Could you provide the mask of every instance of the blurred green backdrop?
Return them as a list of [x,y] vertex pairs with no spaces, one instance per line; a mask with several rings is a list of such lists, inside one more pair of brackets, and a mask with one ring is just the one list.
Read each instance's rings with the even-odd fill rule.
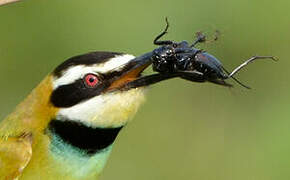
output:
[[161,83],[150,88],[147,100],[134,119],[119,135],[110,159],[101,178],[105,180],[115,179],[134,180],[185,179],[208,180],[290,180],[290,96],[289,70],[290,14],[290,1],[280,0],[240,0],[236,1],[226,0],[215,1],[193,0],[149,0],[145,1],[113,0],[28,0],[23,2],[0,7],[0,116],[2,120],[38,83],[43,77],[64,60],[72,56],[96,50],[103,50],[124,52],[140,55],[153,49],[152,39],[164,28],[164,17],[168,15],[171,25],[167,39],[193,41],[194,32],[201,30],[211,36],[217,28],[222,34],[217,42],[200,46],[221,59],[226,68],[231,69],[253,55],[275,55],[281,60],[277,63],[266,61],[260,61],[250,65],[246,71],[242,71],[238,76],[243,81],[254,88],[249,91],[235,84],[235,88],[229,89],[206,83],[202,84],[192,83],[177,79]]

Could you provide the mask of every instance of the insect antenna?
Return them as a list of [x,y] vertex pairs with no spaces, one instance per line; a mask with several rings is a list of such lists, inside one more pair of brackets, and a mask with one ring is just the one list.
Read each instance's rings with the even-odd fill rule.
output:
[[250,63],[256,60],[261,59],[271,59],[275,61],[277,61],[277,59],[275,57],[271,56],[255,56],[251,57],[251,58],[247,60],[232,71],[229,75],[229,77],[231,77],[241,70],[242,68],[246,66]]

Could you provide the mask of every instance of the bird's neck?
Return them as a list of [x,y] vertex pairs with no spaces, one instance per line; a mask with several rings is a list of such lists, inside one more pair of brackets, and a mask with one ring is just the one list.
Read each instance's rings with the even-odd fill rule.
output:
[[52,90],[52,80],[51,76],[47,76],[27,97],[27,98],[18,105],[14,111],[3,120],[0,124],[0,129],[1,135],[6,136],[16,136],[24,132],[30,132],[43,131],[47,126],[51,119],[56,113],[59,110],[53,106],[50,102],[48,94],[51,94]]

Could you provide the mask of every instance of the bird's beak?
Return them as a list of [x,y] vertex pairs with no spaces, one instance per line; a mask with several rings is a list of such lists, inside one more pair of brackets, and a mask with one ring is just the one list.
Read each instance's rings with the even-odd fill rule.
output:
[[151,61],[152,53],[153,52],[150,52],[135,58],[128,62],[124,67],[122,74],[120,75],[118,79],[114,80],[112,84],[110,85],[109,90],[117,90],[115,89],[124,90],[145,86],[148,86],[166,79],[171,79],[169,78],[177,77],[177,75],[173,74],[168,75],[160,74],[154,74],[145,76],[141,76],[141,73],[148,67],[152,64],[152,59]]

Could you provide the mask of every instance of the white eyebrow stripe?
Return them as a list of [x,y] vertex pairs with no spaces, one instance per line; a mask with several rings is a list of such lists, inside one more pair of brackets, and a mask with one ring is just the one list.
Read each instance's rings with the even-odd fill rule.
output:
[[117,71],[122,68],[122,65],[124,65],[128,63],[131,60],[135,58],[135,56],[128,54],[123,54],[125,55],[120,55],[110,59],[110,60],[104,63],[98,65],[96,71],[101,73],[105,73],[113,70]]
[[134,58],[136,58],[132,55],[126,54],[118,56],[111,58],[111,59],[104,63],[92,65],[86,66],[88,65],[79,65],[71,67],[64,71],[60,77],[59,78],[55,77],[54,76],[53,88],[56,89],[57,87],[72,83],[79,79],[83,78],[85,74],[92,73],[96,74],[101,73],[107,73],[113,70],[117,71],[121,70],[124,65]]

